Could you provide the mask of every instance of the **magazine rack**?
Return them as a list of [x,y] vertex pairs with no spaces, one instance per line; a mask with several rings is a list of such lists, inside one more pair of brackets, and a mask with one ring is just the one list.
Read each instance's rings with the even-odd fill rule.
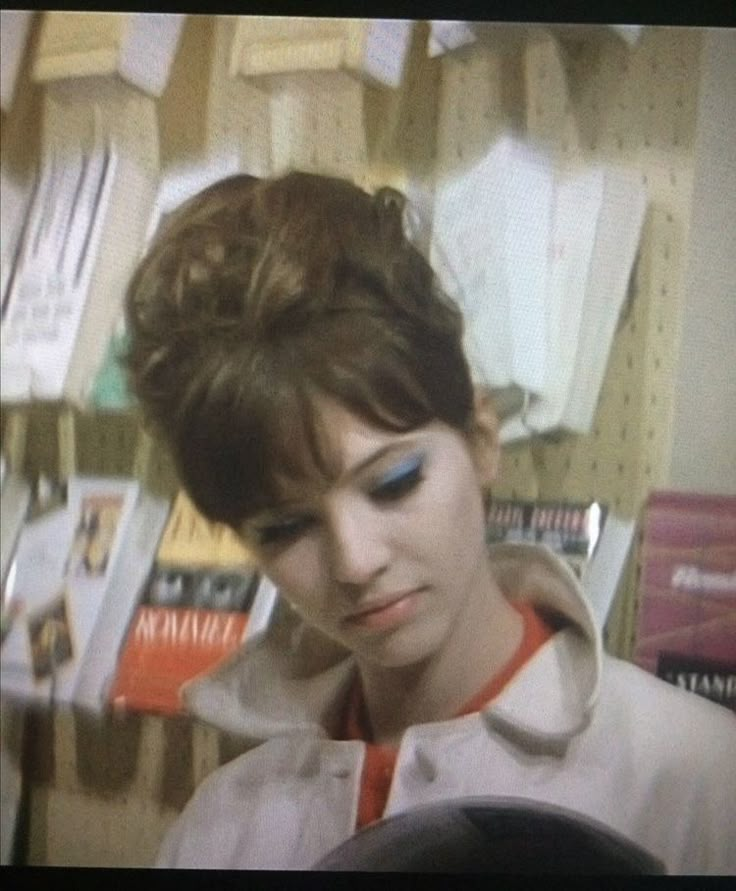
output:
[[[430,205],[434,176],[443,166],[467,164],[493,133],[510,123],[551,146],[560,160],[584,164],[599,161],[639,171],[651,199],[629,299],[616,333],[591,434],[583,436],[545,436],[505,447],[495,494],[499,497],[603,502],[625,517],[637,517],[649,489],[666,485],[673,448],[672,420],[677,404],[678,352],[688,257],[696,143],[700,129],[699,79],[707,60],[703,33],[690,29],[645,29],[637,42],[629,46],[610,30],[597,28],[594,39],[570,28],[553,40],[541,29],[498,26],[484,39],[431,58],[426,52],[429,24],[416,23],[400,87],[393,92],[366,86],[344,72],[319,72],[320,77],[342,79],[334,106],[313,91],[284,93],[281,104],[261,96],[240,69],[235,82],[226,78],[230,57],[222,53],[229,23],[223,18],[187,17],[169,85],[156,102],[163,167],[198,163],[232,140],[245,167],[263,175],[292,164],[308,170],[337,172],[369,187],[387,183],[404,189],[420,211]],[[189,790],[220,762],[238,752],[238,745],[185,721],[144,718],[94,724],[78,713],[32,714],[25,755],[30,787],[27,863],[63,865],[146,865]],[[95,412],[58,403],[2,405],[2,447],[13,469],[58,478],[70,473],[135,474],[157,494],[173,495],[178,486],[170,460],[142,433],[137,412]],[[3,122],[3,159],[18,156],[18,145],[36,145],[41,134],[26,97],[33,88],[27,69],[19,74],[14,103]],[[634,625],[636,558],[632,560],[608,627],[608,649],[629,656]],[[211,82],[192,82],[185,55],[197,52],[195,71],[210,71]],[[319,128],[305,135],[305,120],[319,122]],[[300,102],[313,103],[299,115],[290,114]],[[354,134],[356,120],[366,121],[365,133]],[[729,361],[723,355],[706,357],[711,363]],[[251,95],[246,109],[240,84]]]

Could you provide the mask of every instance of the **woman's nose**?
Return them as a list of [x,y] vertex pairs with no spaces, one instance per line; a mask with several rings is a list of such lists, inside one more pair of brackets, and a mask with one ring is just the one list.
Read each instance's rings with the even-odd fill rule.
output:
[[328,522],[331,572],[334,580],[342,584],[365,586],[384,570],[388,563],[388,549],[385,519],[379,516],[377,511],[366,505],[348,505],[332,512]]

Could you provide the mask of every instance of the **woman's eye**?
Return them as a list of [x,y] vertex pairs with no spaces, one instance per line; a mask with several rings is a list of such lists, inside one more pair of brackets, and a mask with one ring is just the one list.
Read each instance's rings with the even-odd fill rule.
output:
[[400,462],[379,480],[370,491],[371,496],[378,501],[388,501],[397,500],[415,489],[423,479],[424,456],[413,456]]
[[290,543],[304,533],[314,523],[314,518],[307,516],[301,516],[286,519],[256,527],[255,531],[258,542],[261,546]]

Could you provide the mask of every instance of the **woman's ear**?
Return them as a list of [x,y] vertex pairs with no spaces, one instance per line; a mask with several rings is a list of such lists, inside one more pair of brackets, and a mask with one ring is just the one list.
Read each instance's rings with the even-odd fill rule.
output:
[[484,387],[476,386],[474,392],[474,414],[469,439],[473,459],[481,487],[488,492],[497,475],[500,459],[499,423],[490,392]]

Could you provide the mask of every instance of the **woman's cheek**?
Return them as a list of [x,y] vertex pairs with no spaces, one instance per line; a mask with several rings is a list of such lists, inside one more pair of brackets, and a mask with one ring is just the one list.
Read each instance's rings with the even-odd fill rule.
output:
[[295,543],[281,553],[262,562],[263,570],[270,580],[289,597],[301,602],[310,598],[310,594],[324,585],[321,579],[322,569],[318,554],[313,542],[305,541]]

